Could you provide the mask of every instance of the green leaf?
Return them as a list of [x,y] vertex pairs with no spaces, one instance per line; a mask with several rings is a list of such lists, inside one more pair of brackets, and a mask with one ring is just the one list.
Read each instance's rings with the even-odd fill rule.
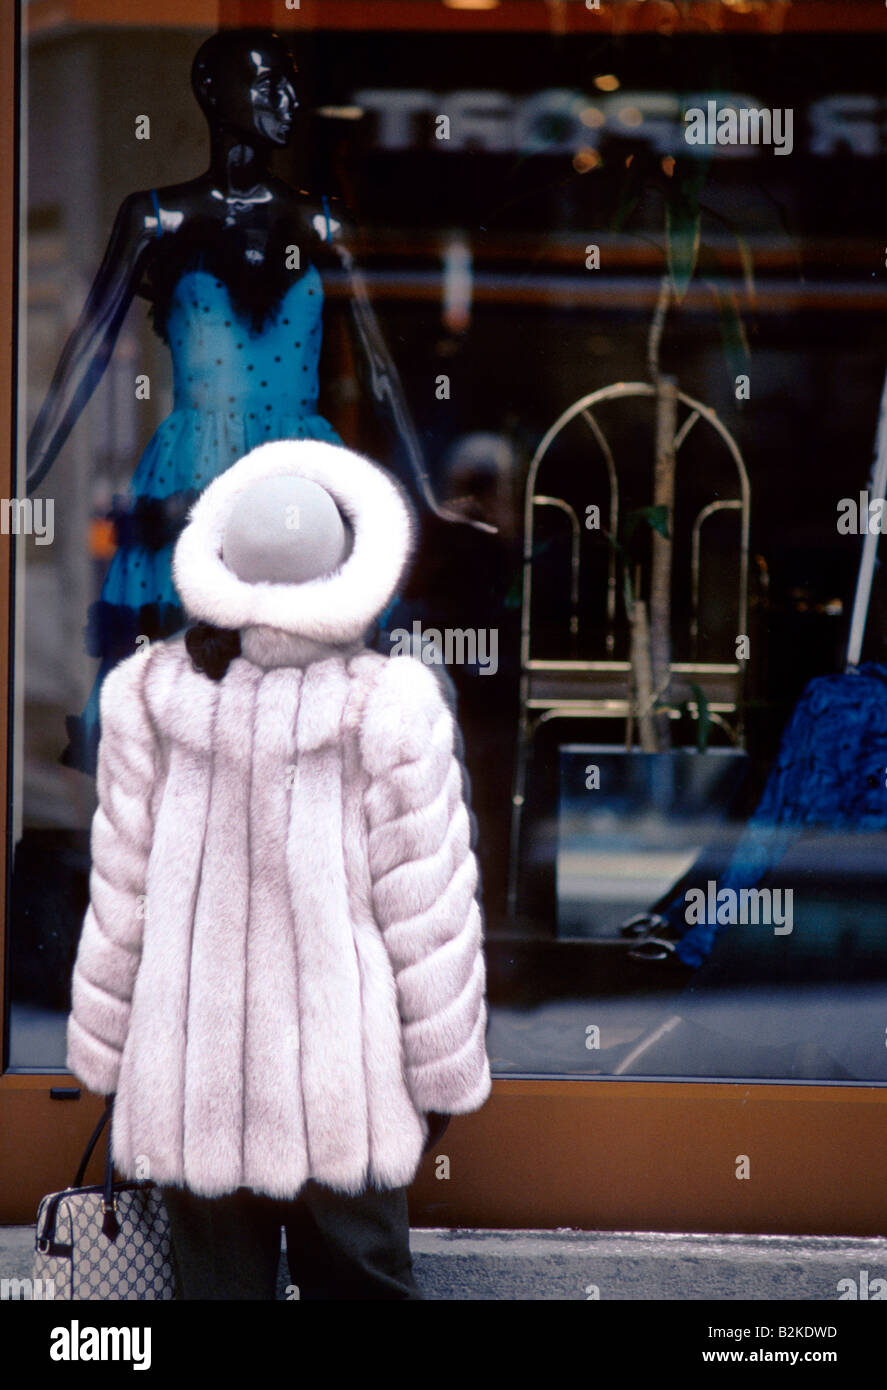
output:
[[667,266],[676,299],[679,303],[685,295],[695,270],[699,251],[702,209],[700,198],[705,182],[710,161],[709,157],[704,159],[678,159],[665,188],[666,204],[665,217]]
[[713,282],[708,282],[718,304],[720,333],[730,376],[734,377],[747,369],[751,356],[750,348],[741,315],[732,288]]
[[668,527],[668,508],[663,505],[650,506],[631,510],[625,518],[624,531],[626,541],[630,539],[640,524],[646,523],[665,539],[670,539]]
[[[754,309],[756,288],[754,276],[754,265],[752,253],[747,241],[737,228],[734,222],[717,210],[703,204],[702,209],[705,214],[719,223],[732,234],[736,242],[742,270],[745,291],[749,306]],[[700,250],[699,265],[700,270],[705,259],[711,274],[715,276],[719,273],[720,263],[713,253],[705,254],[706,249],[704,243]]]
[[679,303],[684,297],[695,269],[699,247],[701,216],[698,206],[693,209],[679,203],[669,203],[666,208],[666,241],[667,263],[676,299]]
[[690,688],[696,704],[697,722],[697,746],[699,753],[707,752],[708,739],[711,723],[708,701],[702,688],[697,683],[691,683]]
[[634,592],[628,565],[623,565],[623,598],[625,605],[627,615],[630,621],[632,615],[634,604]]
[[518,570],[515,574],[504,601],[505,608],[511,610],[515,610],[520,608],[522,604],[523,580],[523,574],[522,570]]
[[733,233],[736,241],[742,267],[746,293],[750,304],[754,305],[755,293],[754,264],[751,251],[744,237],[733,227]]

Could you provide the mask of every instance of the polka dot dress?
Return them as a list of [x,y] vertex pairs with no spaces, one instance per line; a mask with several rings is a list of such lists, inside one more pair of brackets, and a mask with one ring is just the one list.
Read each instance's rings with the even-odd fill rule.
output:
[[[174,378],[174,409],[151,438],[133,475],[127,504],[176,498],[177,494],[203,490],[209,482],[258,444],[284,438],[306,438],[342,443],[330,424],[316,412],[322,327],[323,290],[319,273],[312,265],[287,291],[276,314],[257,334],[237,315],[225,284],[209,271],[193,270],[183,273],[172,298],[167,324]],[[109,567],[98,603],[103,625],[118,632],[130,626],[152,638],[167,636],[185,626],[187,620],[172,582],[171,561],[176,537],[157,548],[138,536],[119,545]],[[91,650],[103,660],[92,693],[78,725],[77,738],[94,747],[97,737],[99,692],[102,680],[118,657],[101,628]]]

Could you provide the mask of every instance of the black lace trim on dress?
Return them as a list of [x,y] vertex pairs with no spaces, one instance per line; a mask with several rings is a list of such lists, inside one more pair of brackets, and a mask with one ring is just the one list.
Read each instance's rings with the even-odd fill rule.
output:
[[113,522],[116,542],[119,547],[142,547],[152,550],[159,550],[177,539],[184,527],[190,507],[201,494],[201,489],[192,488],[178,491],[163,497],[136,496],[116,494],[107,517]]

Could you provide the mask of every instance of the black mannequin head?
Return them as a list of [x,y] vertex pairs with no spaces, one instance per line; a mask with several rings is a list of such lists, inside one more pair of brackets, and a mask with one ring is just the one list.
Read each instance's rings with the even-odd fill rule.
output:
[[191,75],[194,93],[211,126],[250,140],[258,138],[272,147],[283,147],[289,142],[295,110],[298,105],[295,92],[295,65],[287,43],[271,30],[245,28],[219,31],[203,44],[194,58]]

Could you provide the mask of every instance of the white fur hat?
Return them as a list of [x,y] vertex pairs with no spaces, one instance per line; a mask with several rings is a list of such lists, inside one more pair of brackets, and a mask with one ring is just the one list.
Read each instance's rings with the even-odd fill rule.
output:
[[[394,596],[414,550],[416,521],[404,491],[391,475],[368,459],[344,447],[314,440],[281,440],[259,445],[211,482],[195,502],[173,552],[172,577],[187,614],[228,630],[265,625],[323,643],[344,644],[358,639]],[[247,582],[227,567],[222,558],[222,540],[227,523],[245,491],[259,479],[292,475],[317,483],[329,493],[353,530],[353,547],[341,566],[330,574],[298,583],[265,581]]]

